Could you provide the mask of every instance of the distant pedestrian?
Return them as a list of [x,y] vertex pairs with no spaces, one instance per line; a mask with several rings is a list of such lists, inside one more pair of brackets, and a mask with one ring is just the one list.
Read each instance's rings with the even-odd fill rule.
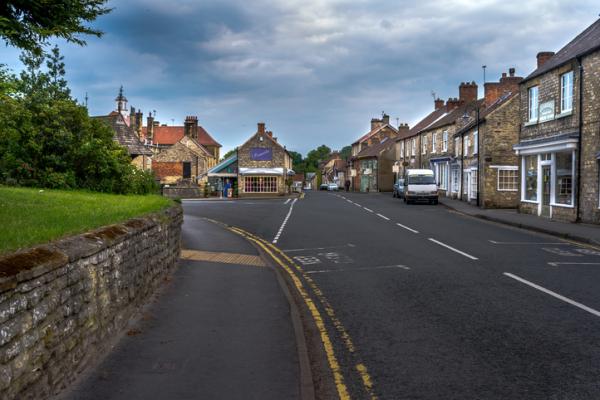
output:
[[350,187],[351,183],[350,180],[346,180],[345,183],[345,188],[346,192],[349,192]]

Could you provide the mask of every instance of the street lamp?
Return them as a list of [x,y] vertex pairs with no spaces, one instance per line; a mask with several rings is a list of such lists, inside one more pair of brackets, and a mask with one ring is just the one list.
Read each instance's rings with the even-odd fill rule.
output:
[[[465,126],[467,125],[470,118],[469,113],[471,111],[476,111],[476,121],[477,143],[477,187],[476,204],[479,208],[480,204],[480,182],[481,178],[480,167],[480,155],[481,151],[480,142],[480,136],[479,127],[481,104],[477,101],[474,103],[470,104],[465,107],[463,116],[462,117],[463,121],[465,121]],[[464,131],[461,137],[461,144],[462,148],[461,157],[461,174],[462,184],[464,184],[464,180],[463,176],[464,170],[464,165],[462,160],[464,159]]]

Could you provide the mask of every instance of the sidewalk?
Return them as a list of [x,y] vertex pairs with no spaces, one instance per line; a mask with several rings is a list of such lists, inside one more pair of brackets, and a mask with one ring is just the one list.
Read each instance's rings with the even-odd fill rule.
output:
[[181,200],[190,201],[229,201],[252,200],[282,200],[298,198],[304,193],[292,193],[292,194],[280,196],[279,195],[273,196],[263,196],[255,197],[251,196],[237,197],[228,198],[226,197],[211,197],[185,198],[181,198]]
[[543,233],[588,244],[600,245],[600,228],[596,225],[555,221],[528,214],[520,214],[514,209],[481,209],[462,201],[445,198],[440,198],[439,202],[447,207],[463,214],[525,229]]
[[273,270],[268,267],[255,248],[244,239],[222,227],[198,218],[186,216],[183,228],[183,245],[182,260],[171,281],[144,312],[141,319],[134,324],[105,359],[84,376],[61,398],[74,399],[230,399],[300,399],[300,370],[294,330],[290,314],[290,306]]

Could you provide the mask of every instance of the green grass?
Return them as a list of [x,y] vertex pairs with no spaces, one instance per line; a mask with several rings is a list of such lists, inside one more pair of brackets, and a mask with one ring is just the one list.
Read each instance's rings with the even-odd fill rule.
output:
[[0,254],[57,239],[63,237],[84,232],[99,227],[124,221],[130,218],[161,210],[173,203],[166,198],[156,195],[139,196],[135,195],[115,195],[81,191],[39,190],[41,189],[0,187]]

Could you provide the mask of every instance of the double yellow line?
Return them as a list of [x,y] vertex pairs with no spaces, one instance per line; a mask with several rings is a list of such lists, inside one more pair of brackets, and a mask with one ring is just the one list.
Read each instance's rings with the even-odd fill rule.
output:
[[[332,306],[312,278],[308,275],[281,250],[272,244],[240,228],[227,226],[227,229],[255,243],[277,263],[290,277],[296,289],[306,305],[317,327],[326,355],[329,367],[332,372],[338,395],[340,400],[349,400],[350,397],[340,365],[334,351],[333,345],[326,328],[324,320],[319,310],[307,291],[300,277],[302,277],[323,307],[332,324],[341,336],[344,346],[351,354],[355,355],[355,347],[348,332],[336,315]],[[374,393],[372,380],[364,364],[360,363],[355,365],[355,369],[359,376],[364,389],[369,399],[375,400],[378,398]]]

